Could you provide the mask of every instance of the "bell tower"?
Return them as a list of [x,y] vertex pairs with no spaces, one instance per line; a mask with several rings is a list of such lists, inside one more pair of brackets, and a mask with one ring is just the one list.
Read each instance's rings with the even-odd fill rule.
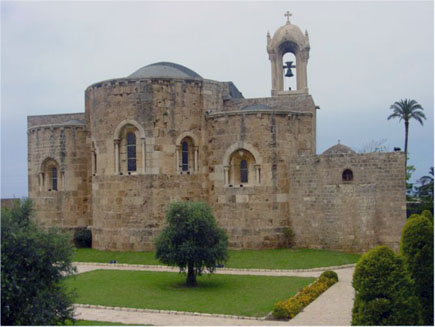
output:
[[[271,62],[272,84],[272,96],[296,93],[308,93],[307,78],[307,65],[309,57],[309,53],[310,47],[308,34],[307,30],[304,35],[296,25],[291,24],[290,19],[291,13],[287,11],[284,16],[287,17],[286,24],[280,27],[271,38],[269,32],[267,35],[267,51]],[[284,73],[290,78],[296,77],[296,90],[290,91],[284,90]],[[296,64],[287,62],[284,66],[283,58],[286,53],[292,53],[296,59]],[[294,67],[296,71],[296,76],[294,77],[291,70]]]

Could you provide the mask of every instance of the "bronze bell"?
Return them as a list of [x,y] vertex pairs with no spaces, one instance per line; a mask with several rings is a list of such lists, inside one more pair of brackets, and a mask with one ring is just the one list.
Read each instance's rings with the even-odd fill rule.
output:
[[292,77],[295,75],[292,72],[291,68],[295,68],[295,66],[291,64],[293,63],[292,61],[288,61],[287,63],[286,61],[286,66],[283,66],[284,69],[287,69],[287,71],[285,75],[287,77]]

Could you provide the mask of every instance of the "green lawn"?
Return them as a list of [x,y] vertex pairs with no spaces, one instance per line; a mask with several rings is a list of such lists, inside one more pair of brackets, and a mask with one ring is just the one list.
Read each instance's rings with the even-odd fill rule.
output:
[[[274,269],[294,269],[324,267],[356,263],[361,256],[358,254],[345,253],[326,250],[300,249],[271,249],[269,250],[229,250],[229,260],[224,266],[230,268],[251,268]],[[112,260],[117,260],[118,263],[156,265],[161,263],[154,259],[154,252],[131,252],[109,251],[102,251],[91,249],[78,249],[73,260],[79,262],[99,262],[108,263]]]
[[168,310],[252,316],[264,316],[272,310],[274,303],[292,296],[303,287],[313,282],[316,278],[282,277],[223,275],[203,275],[198,280],[199,286],[195,288],[188,288],[184,286],[186,276],[176,273],[160,272],[103,270],[95,270],[70,277],[65,281],[67,286],[75,289],[78,295],[76,303],[111,306]]

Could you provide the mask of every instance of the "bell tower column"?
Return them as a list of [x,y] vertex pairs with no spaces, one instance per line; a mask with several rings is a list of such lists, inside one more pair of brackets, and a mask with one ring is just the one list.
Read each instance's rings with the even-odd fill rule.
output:
[[[269,33],[267,33],[267,50],[271,64],[272,82],[272,96],[283,94],[299,93],[304,92],[308,93],[307,78],[307,66],[309,55],[310,46],[307,31],[304,35],[296,25],[291,24],[289,19],[292,14],[288,12],[284,16],[288,17],[286,24],[280,27],[271,38]],[[296,66],[286,66],[286,67],[290,73],[292,68],[296,69],[296,91],[284,91],[284,73],[283,58],[286,53],[292,53],[296,59]],[[290,77],[294,75],[293,74],[286,75]]]

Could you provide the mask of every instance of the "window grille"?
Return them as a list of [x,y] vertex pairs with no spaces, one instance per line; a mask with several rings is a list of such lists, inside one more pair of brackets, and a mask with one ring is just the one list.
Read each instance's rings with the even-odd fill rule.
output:
[[182,171],[187,171],[188,169],[188,145],[187,141],[184,141],[182,144]]
[[57,169],[56,167],[52,167],[51,173],[52,177],[52,189],[53,191],[57,191],[58,189],[58,184]]
[[247,161],[245,160],[241,160],[240,165],[240,179],[241,183],[248,183],[248,168]]
[[128,133],[127,136],[127,169],[129,172],[134,171],[136,171],[137,167],[136,166],[136,137],[134,133]]

